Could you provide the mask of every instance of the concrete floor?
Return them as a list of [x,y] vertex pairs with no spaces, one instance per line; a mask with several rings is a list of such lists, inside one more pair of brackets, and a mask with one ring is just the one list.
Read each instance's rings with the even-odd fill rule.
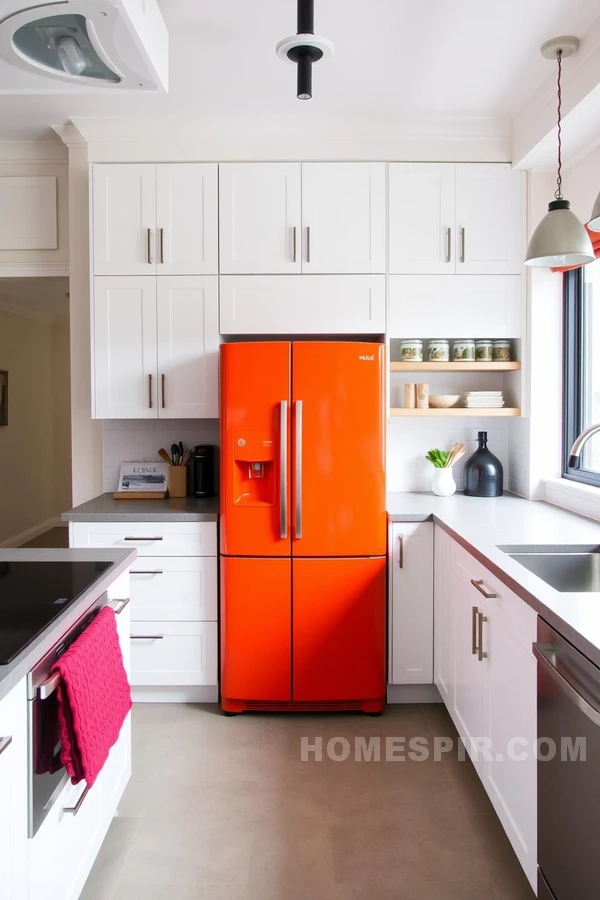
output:
[[[534,896],[470,762],[460,762],[454,755],[439,761],[384,761],[385,737],[457,736],[443,705],[391,706],[380,719],[358,715],[322,716],[245,715],[227,719],[215,705],[136,705],[133,709],[133,776],[82,896],[82,900],[531,900]],[[343,737],[353,744],[348,760],[301,761],[301,737],[322,737],[325,749],[330,738]],[[383,761],[354,761],[354,737],[380,736]]]

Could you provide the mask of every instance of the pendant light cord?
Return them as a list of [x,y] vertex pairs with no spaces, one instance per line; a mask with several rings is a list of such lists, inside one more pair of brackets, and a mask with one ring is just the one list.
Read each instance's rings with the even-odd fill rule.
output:
[[562,49],[558,48],[557,53],[558,73],[557,82],[557,95],[558,99],[557,112],[558,131],[557,180],[557,189],[554,196],[556,200],[562,200],[562,131],[561,118],[562,96],[561,76],[562,74]]

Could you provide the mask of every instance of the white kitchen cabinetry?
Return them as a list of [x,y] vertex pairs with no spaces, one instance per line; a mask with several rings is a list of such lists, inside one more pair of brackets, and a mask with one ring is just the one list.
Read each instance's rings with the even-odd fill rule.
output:
[[299,274],[301,270],[301,205],[301,163],[225,163],[219,165],[220,273],[227,274]]
[[220,330],[222,334],[380,334],[385,332],[385,275],[358,275],[350,276],[220,276]]
[[509,164],[466,163],[450,164],[426,163],[391,163],[389,167],[389,252],[390,274],[407,274],[511,275],[521,273],[524,248],[524,174],[512,170]]
[[191,275],[216,274],[218,270],[217,164],[195,164],[95,164],[92,168],[93,275],[113,276],[157,274],[174,275]]
[[452,540],[439,526],[434,531],[434,596],[435,600],[434,629],[434,681],[445,704],[449,708],[454,702],[454,642],[449,638],[453,634],[454,622],[452,596],[450,588],[450,556]]
[[23,678],[0,703],[0,900],[24,900],[28,897],[27,876],[27,762],[28,758],[27,743],[27,702],[26,683]]
[[394,523],[391,530],[390,609],[390,684],[431,684],[433,680],[433,524],[429,522],[415,523]]
[[216,276],[176,276],[152,277],[117,276],[94,278],[93,317],[93,412],[95,418],[213,418],[218,416],[218,286]]

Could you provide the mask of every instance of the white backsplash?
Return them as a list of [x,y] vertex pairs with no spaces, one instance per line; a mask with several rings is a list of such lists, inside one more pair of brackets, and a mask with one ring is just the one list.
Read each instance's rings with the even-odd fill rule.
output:
[[[162,447],[169,451],[171,444],[182,441],[185,449],[201,444],[219,445],[219,421],[215,419],[201,420],[103,420],[103,490],[108,493],[117,490],[119,469],[121,462],[138,461],[158,461],[157,451]],[[218,453],[214,463],[218,466]]]

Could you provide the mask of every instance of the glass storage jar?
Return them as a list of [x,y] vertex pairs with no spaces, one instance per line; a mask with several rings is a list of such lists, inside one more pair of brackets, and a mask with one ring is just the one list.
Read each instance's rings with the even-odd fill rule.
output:
[[449,362],[449,341],[445,339],[433,339],[428,342],[428,360],[432,362]]
[[475,357],[477,361],[484,362],[490,362],[493,358],[493,351],[492,340],[477,340],[475,344]]
[[493,360],[500,362],[506,362],[511,361],[511,343],[507,340],[497,340],[493,342],[492,352]]
[[423,340],[403,340],[400,345],[401,361],[406,362],[423,362]]
[[455,340],[453,343],[453,361],[475,361],[475,341],[472,339],[464,339],[462,340]]

